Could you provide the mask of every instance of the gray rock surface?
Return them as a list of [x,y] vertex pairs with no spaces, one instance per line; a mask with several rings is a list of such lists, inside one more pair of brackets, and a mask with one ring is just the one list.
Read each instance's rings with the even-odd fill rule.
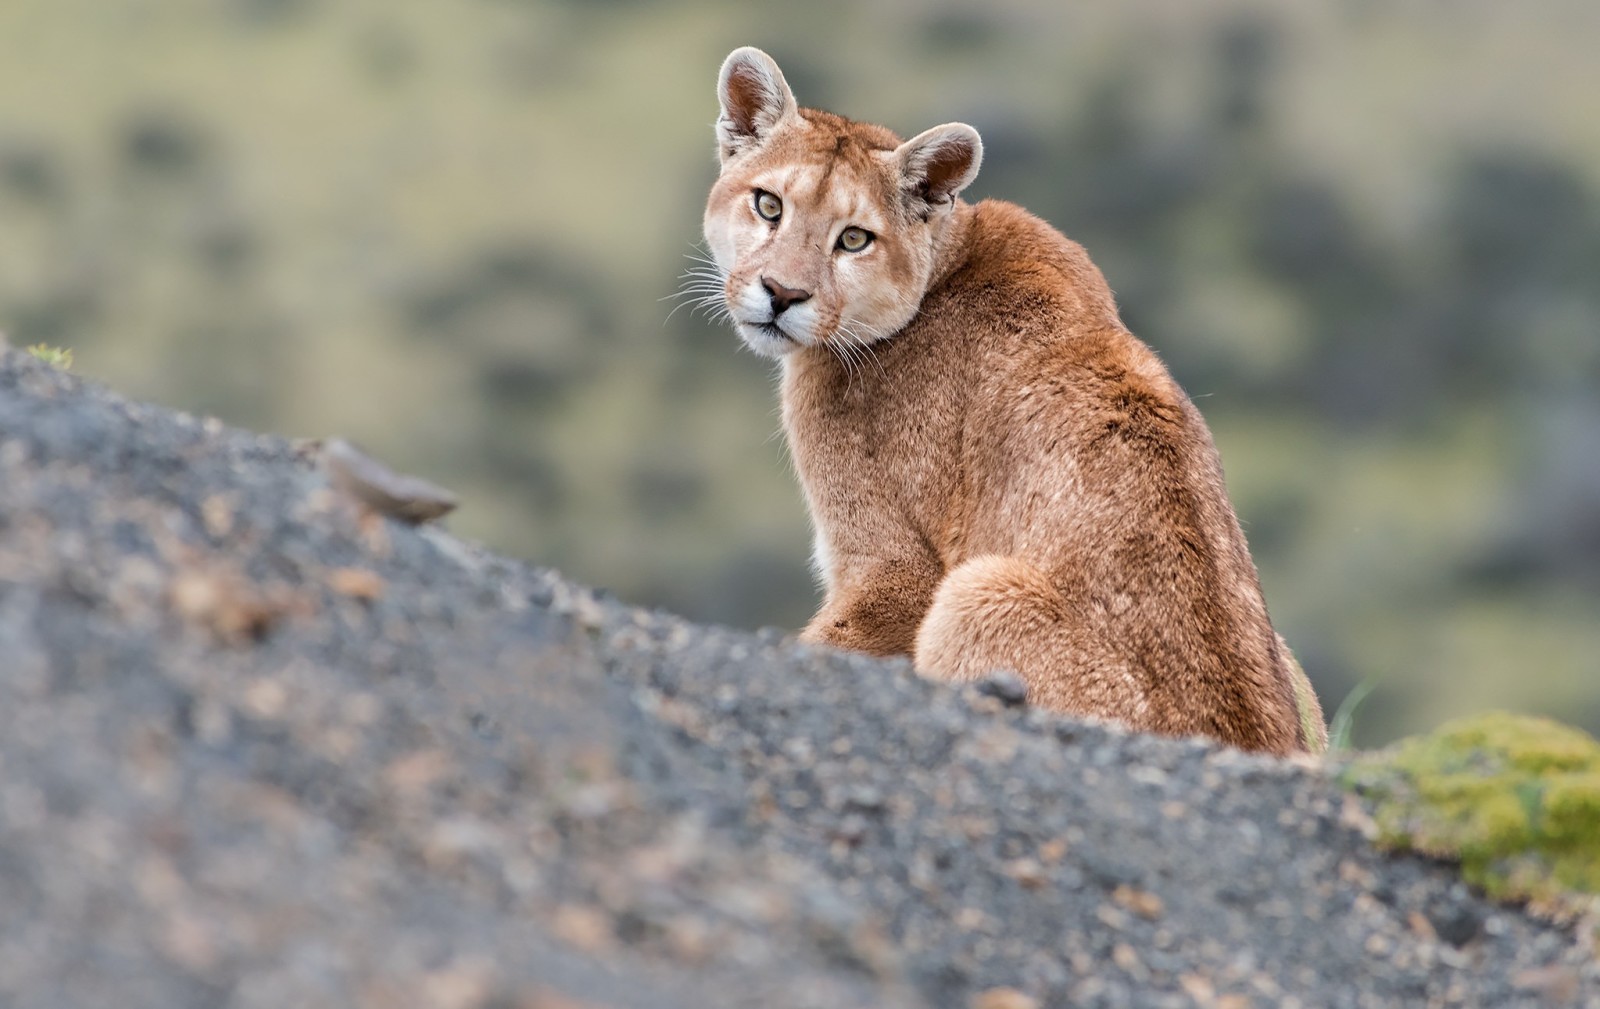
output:
[[957,691],[918,681],[906,667],[633,610],[545,572],[489,554],[440,530],[365,516],[328,486],[315,449],[126,401],[14,352],[0,351],[0,1005],[30,1009],[85,1007],[835,1007],[1600,1005],[1600,967],[1579,935],[1471,894],[1446,865],[1376,852],[1361,835],[1359,811],[1320,769],[1072,722],[1011,704],[1003,684]]

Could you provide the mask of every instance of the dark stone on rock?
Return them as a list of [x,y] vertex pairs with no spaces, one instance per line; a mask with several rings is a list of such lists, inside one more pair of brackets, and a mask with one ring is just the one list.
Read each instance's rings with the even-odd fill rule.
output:
[[1445,899],[1437,902],[1428,909],[1427,917],[1441,939],[1457,947],[1462,947],[1476,939],[1484,927],[1484,913],[1475,900],[1466,899]]
[[1027,702],[1027,687],[1025,681],[1015,672],[1008,670],[993,670],[977,683],[976,688],[980,694],[994,698],[1009,706],[1021,706]]

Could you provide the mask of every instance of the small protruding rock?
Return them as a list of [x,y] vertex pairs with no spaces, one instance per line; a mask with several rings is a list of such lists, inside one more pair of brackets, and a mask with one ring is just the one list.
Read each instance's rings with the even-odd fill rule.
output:
[[364,453],[343,439],[332,438],[323,445],[323,460],[333,486],[372,511],[412,524],[421,524],[440,518],[456,508],[459,502],[456,495],[444,488],[421,478],[398,473]]

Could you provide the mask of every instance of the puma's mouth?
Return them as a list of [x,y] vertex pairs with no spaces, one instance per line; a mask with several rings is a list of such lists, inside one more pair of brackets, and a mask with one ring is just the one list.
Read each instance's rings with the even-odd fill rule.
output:
[[775,319],[764,321],[740,321],[737,326],[738,332],[747,346],[758,354],[769,357],[783,357],[805,346],[804,341],[781,327]]
[[793,343],[799,343],[796,339],[781,328],[774,320],[770,322],[750,324],[756,329],[764,335],[781,338]]

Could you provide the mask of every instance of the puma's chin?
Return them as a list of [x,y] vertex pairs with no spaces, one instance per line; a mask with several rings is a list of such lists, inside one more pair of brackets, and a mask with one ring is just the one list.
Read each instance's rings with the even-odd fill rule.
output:
[[810,345],[813,341],[808,337],[785,328],[774,322],[760,323],[736,322],[735,327],[739,336],[750,349],[759,355],[776,359],[784,357]]

